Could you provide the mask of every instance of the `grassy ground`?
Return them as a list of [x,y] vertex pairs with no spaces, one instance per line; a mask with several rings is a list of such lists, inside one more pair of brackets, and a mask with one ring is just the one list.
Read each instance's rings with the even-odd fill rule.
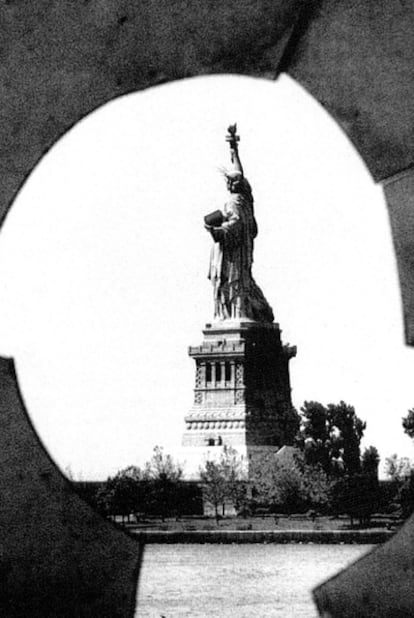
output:
[[[164,520],[153,518],[127,525],[139,530],[174,530],[181,531],[204,530],[322,530],[347,530],[360,528],[356,523],[352,528],[348,517],[337,517],[319,516],[314,519],[306,515],[287,515],[271,516],[267,515],[263,517],[251,517],[247,518],[233,517],[227,517],[220,520],[218,525],[214,518],[184,518],[177,519],[173,518]],[[369,525],[363,529],[380,530],[388,529],[394,530],[400,525],[400,521],[384,515],[378,515],[373,517]]]

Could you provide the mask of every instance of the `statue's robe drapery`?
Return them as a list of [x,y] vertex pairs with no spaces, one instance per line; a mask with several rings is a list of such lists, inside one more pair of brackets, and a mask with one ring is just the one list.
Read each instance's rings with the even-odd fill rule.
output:
[[222,319],[238,319],[245,318],[260,321],[273,322],[273,313],[264,296],[252,277],[253,251],[254,239],[257,235],[257,226],[254,215],[252,200],[240,193],[233,193],[223,209],[224,221],[220,227],[211,230],[215,242],[212,248],[208,278],[212,281],[214,292],[215,318]]

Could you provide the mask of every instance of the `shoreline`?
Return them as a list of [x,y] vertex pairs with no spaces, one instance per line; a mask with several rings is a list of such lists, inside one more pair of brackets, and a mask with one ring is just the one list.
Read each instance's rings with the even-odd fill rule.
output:
[[129,529],[128,531],[133,537],[146,544],[196,544],[215,543],[220,544],[243,543],[274,543],[284,544],[288,543],[327,544],[380,544],[391,538],[395,532],[387,530],[255,530],[196,530],[192,531],[170,530],[145,530]]

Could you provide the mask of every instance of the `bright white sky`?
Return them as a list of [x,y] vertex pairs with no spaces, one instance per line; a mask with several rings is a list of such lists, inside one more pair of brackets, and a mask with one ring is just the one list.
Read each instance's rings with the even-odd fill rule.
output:
[[211,239],[203,227],[203,215],[222,206],[227,194],[218,167],[228,164],[228,146],[224,140],[227,125],[237,120],[241,136],[240,151],[245,172],[253,187],[259,232],[255,248],[254,275],[273,308],[285,342],[298,345],[298,356],[290,363],[294,405],[313,399],[326,403],[346,400],[368,424],[363,445],[376,445],[383,458],[393,453],[413,457],[414,446],[402,431],[401,418],[414,403],[414,350],[404,347],[399,291],[387,213],[381,187],[375,186],[358,154],[334,121],[302,88],[285,76],[274,82],[227,76],[192,79],[118,99],[82,120],[46,155],[23,188],[0,234],[0,353],[16,358],[19,380],[30,415],[50,453],[62,468],[70,467],[76,479],[101,479],[127,465],[144,463],[157,443],[174,454],[180,446],[184,416],[191,405],[194,369],[186,348],[201,342],[201,329],[212,316],[212,292],[206,277]]

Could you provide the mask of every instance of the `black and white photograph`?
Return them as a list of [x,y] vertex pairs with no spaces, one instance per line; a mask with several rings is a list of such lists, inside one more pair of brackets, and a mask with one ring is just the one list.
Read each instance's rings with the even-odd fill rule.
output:
[[7,618],[250,618],[302,618],[400,617],[414,615],[414,566],[412,560],[414,522],[414,380],[414,7],[404,0],[223,0],[120,0],[28,1],[6,0],[0,4],[1,41],[0,344],[0,612]]

